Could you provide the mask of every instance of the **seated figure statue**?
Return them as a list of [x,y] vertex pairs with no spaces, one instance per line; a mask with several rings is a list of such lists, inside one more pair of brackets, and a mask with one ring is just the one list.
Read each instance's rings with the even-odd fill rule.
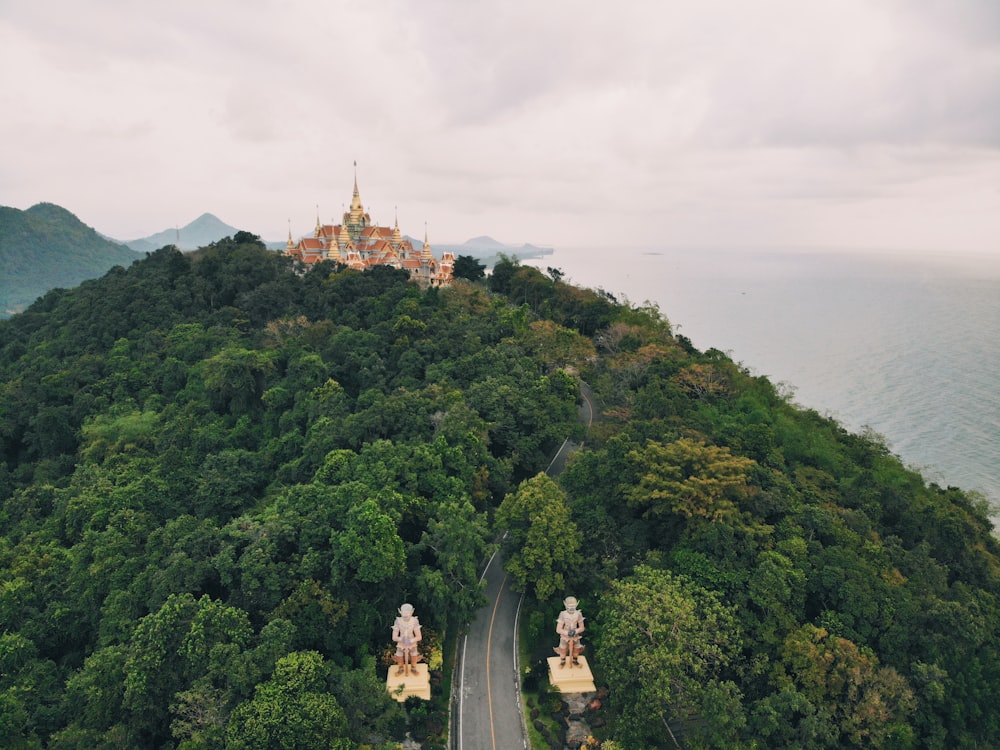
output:
[[553,649],[560,657],[560,668],[565,667],[568,658],[571,666],[580,666],[577,656],[583,652],[584,648],[581,644],[582,634],[585,630],[583,614],[577,609],[578,600],[571,596],[565,599],[563,603],[565,608],[558,616],[556,630],[560,637],[560,644]]
[[398,666],[397,675],[416,673],[416,665],[422,657],[418,649],[418,645],[422,638],[419,620],[414,614],[414,607],[408,603],[404,603],[399,609],[399,617],[395,618],[392,628],[392,639],[397,645],[394,659]]

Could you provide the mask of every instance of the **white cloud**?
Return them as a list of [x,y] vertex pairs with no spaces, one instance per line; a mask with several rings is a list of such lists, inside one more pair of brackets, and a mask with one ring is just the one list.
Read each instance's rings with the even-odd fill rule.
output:
[[0,165],[0,203],[24,208],[41,200],[56,201],[102,231],[122,237],[142,236],[211,211],[228,222],[272,238],[310,230],[319,203],[323,218],[333,218],[350,197],[351,163],[357,158],[362,196],[382,224],[398,213],[403,230],[419,236],[424,220],[437,241],[457,241],[483,232],[511,242],[580,243],[796,244],[935,245],[999,251],[1000,177],[1000,5],[989,0],[851,0],[822,4],[791,0],[610,3],[430,0],[416,4],[390,0],[364,2],[188,0],[153,7],[111,0],[5,3],[0,18],[0,65],[8,72],[0,82],[0,140],[15,145]]

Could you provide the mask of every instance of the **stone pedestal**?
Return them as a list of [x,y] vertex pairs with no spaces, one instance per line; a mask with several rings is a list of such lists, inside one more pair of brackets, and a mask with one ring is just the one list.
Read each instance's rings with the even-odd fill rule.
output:
[[578,656],[579,666],[572,666],[568,660],[565,666],[560,667],[560,659],[557,655],[547,659],[549,671],[549,683],[561,693],[583,693],[596,691],[593,676],[585,656]]
[[391,696],[400,702],[404,702],[407,698],[414,696],[426,700],[430,699],[431,695],[428,666],[424,663],[419,663],[410,667],[409,674],[401,675],[396,673],[398,668],[394,665],[390,667],[386,680],[386,687]]

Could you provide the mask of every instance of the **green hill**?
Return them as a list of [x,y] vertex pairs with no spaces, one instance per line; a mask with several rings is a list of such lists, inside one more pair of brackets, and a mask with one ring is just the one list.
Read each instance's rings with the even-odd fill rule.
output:
[[6,317],[21,310],[50,289],[74,287],[84,280],[100,276],[116,265],[128,266],[140,256],[128,247],[106,239],[65,209],[50,203],[40,203],[24,211],[0,206],[0,317]]
[[[982,497],[929,483],[894,457],[877,435],[849,433],[832,419],[794,405],[779,388],[715,350],[699,351],[654,307],[634,307],[503,259],[484,282],[423,290],[389,266],[361,273],[323,262],[300,274],[290,259],[240,232],[189,254],[169,246],[72,289],[51,290],[0,329],[0,746],[23,748],[392,748],[409,731],[429,747],[448,747],[449,678],[461,633],[484,602],[479,572],[502,538],[509,588],[525,595],[520,610],[525,705],[556,747],[564,744],[546,668],[562,598],[572,593],[586,615],[586,652],[602,696],[586,708],[588,722],[606,747],[660,748],[668,727],[687,749],[1000,748],[1000,549]],[[399,705],[384,690],[392,652],[388,628],[404,600],[416,606],[433,683],[431,702]],[[577,419],[581,377],[591,387],[598,417],[586,432]],[[567,436],[579,446],[556,481],[544,472]]]

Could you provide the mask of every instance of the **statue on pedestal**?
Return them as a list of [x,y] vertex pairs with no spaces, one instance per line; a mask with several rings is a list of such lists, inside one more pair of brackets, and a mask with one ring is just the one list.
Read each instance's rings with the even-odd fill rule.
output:
[[581,666],[577,657],[583,652],[584,648],[581,644],[582,633],[585,629],[583,614],[577,609],[578,600],[571,596],[564,599],[563,603],[565,608],[558,616],[556,630],[560,637],[560,644],[553,649],[560,657],[559,668],[565,667],[568,658],[572,668]]
[[398,666],[396,674],[401,675],[417,674],[416,665],[422,658],[417,647],[422,638],[419,620],[414,614],[414,607],[408,603],[404,603],[399,609],[400,616],[396,618],[392,627],[392,639],[397,645],[394,659]]

